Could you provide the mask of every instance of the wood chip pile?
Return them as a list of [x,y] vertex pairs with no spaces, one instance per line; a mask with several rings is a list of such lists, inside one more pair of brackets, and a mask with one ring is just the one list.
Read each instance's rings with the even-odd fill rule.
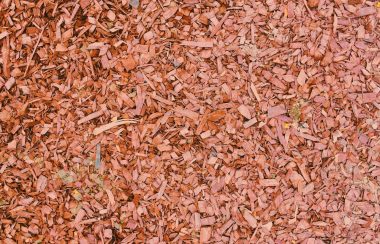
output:
[[219,0],[79,0],[75,1],[53,0],[1,0],[0,6],[0,239],[2,243],[259,243],[380,243],[380,215],[379,192],[380,186],[380,31],[380,2],[361,0]]

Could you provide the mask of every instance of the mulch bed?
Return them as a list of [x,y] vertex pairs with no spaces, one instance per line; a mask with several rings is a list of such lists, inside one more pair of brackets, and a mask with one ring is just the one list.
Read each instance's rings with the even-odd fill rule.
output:
[[380,35],[379,30],[380,2],[360,0],[268,0],[264,1],[244,0],[119,0],[37,1],[3,0],[0,4],[0,237],[2,243],[332,243],[379,243],[380,208],[378,192],[380,181]]

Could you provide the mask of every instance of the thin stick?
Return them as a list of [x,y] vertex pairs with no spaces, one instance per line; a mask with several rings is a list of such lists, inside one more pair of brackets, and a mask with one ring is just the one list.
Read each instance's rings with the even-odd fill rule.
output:
[[47,25],[47,23],[42,29],[41,33],[40,33],[36,44],[33,51],[31,56],[27,63],[26,69],[25,70],[24,75],[23,77],[27,76],[26,75],[31,62],[36,51],[39,43],[42,37],[44,31]]

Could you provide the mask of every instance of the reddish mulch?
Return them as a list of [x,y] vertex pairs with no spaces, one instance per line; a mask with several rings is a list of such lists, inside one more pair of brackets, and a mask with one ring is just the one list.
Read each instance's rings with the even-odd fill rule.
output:
[[0,5],[0,239],[5,243],[318,243],[378,243],[380,219],[379,191],[380,179],[380,36],[379,32],[380,2],[361,0],[236,1],[188,0],[119,0],[37,1],[3,0]]

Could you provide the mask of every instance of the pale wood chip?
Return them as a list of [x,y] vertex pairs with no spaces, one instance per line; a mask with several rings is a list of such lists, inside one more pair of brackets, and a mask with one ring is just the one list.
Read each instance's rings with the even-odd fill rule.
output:
[[213,42],[211,41],[183,41],[182,40],[181,45],[193,47],[210,48],[214,47],[213,46]]
[[4,86],[5,86],[6,89],[9,90],[15,85],[16,81],[17,80],[13,77],[12,77],[8,79]]
[[305,85],[307,78],[308,78],[304,70],[302,69],[299,73],[298,77],[297,78],[297,83],[302,86]]
[[38,179],[36,184],[36,188],[37,192],[43,192],[45,189],[47,185],[47,178],[45,176],[41,175],[40,175]]
[[6,31],[4,31],[0,33],[0,40],[4,38],[10,34]]
[[223,17],[218,23],[212,30],[210,34],[211,37],[213,37],[221,28],[223,24],[227,19],[230,13],[230,11],[227,11]]
[[154,92],[149,94],[151,98],[152,98],[164,104],[172,106],[173,105],[175,104],[171,101],[166,99],[159,96]]
[[360,8],[357,13],[358,14],[356,15],[360,17],[369,15],[376,14],[376,9],[373,7],[362,7],[364,8]]
[[244,219],[247,221],[251,228],[253,228],[253,229],[257,227],[257,221],[255,217],[247,210],[244,210],[243,215]]
[[259,181],[260,185],[264,186],[265,187],[270,187],[279,186],[280,183],[275,179],[260,179]]
[[213,224],[217,221],[216,220],[214,216],[210,217],[202,218],[201,221],[201,225],[204,226],[208,226],[215,225]]
[[204,227],[200,229],[200,237],[199,242],[201,243],[205,243],[209,241],[211,237],[212,233],[212,229],[209,227]]
[[156,196],[156,199],[159,200],[163,195],[165,191],[167,185],[167,181],[165,179],[161,185],[161,186]]
[[258,102],[262,101],[261,100],[260,96],[254,84],[252,83],[250,83],[250,88],[252,91],[254,95]]
[[201,226],[201,218],[199,213],[194,213],[194,229],[196,230],[200,230]]
[[106,192],[108,196],[109,200],[109,201],[111,205],[112,206],[116,204],[114,196],[111,190],[107,189],[105,189]]
[[104,113],[104,111],[103,110],[99,110],[84,117],[77,122],[78,124],[79,125],[83,123],[85,123],[91,120],[99,117],[103,115]]
[[222,235],[235,223],[234,220],[231,219],[224,223],[221,228],[218,229],[219,234]]
[[243,105],[241,105],[238,107],[238,111],[247,119],[250,120],[251,118],[251,114],[247,106]]
[[187,117],[195,121],[197,121],[199,117],[199,114],[195,112],[188,109],[185,109],[178,107],[173,110],[180,115],[186,117]]
[[271,107],[269,107],[268,112],[268,118],[273,118],[286,113],[287,111],[284,105],[282,104],[277,106]]
[[168,19],[172,17],[178,10],[178,7],[177,6],[173,6],[173,7],[166,8],[168,9],[162,14],[164,19]]
[[109,123],[96,128],[93,130],[93,134],[95,135],[99,135],[101,133],[118,126],[128,124],[136,124],[137,122],[136,120],[132,120],[122,119],[124,120],[120,120]]
[[92,43],[87,46],[87,50],[99,49],[103,47],[105,44],[104,42],[96,42]]
[[314,190],[314,183],[312,182],[310,183],[303,188],[302,194],[305,195],[309,194],[310,193]]

